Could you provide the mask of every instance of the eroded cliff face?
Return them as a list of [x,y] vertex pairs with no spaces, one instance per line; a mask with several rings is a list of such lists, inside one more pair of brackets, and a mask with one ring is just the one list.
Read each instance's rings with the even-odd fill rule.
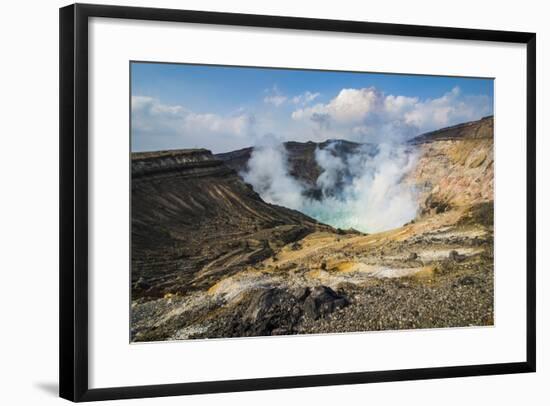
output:
[[411,141],[412,147],[418,150],[418,161],[416,167],[404,180],[417,186],[419,206],[419,215],[428,215],[445,211],[454,208],[494,201],[494,170],[493,117],[488,117],[478,121],[459,125],[420,136]]
[[330,227],[319,224],[314,220],[296,211],[266,203],[228,167],[206,150],[181,150],[151,153],[136,153],[132,155],[132,264],[133,298],[146,297],[160,297],[171,292],[184,292],[209,286],[218,276],[218,272],[229,274],[248,264],[270,256],[277,247],[299,239],[316,230],[329,230]]

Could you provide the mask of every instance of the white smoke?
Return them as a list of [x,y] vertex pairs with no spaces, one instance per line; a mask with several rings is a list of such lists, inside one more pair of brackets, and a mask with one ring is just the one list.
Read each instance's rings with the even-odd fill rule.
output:
[[406,147],[396,144],[363,144],[350,153],[337,153],[338,141],[334,141],[324,148],[315,150],[315,159],[322,172],[316,180],[317,198],[312,198],[311,188],[301,183],[290,175],[286,148],[281,144],[258,147],[254,149],[248,164],[247,171],[241,174],[244,180],[252,185],[262,198],[268,202],[298,210],[326,224],[343,229],[353,228],[363,232],[376,232],[398,227],[414,218],[417,213],[417,201],[414,187],[403,182],[405,175],[414,168],[417,156]]
[[304,186],[289,174],[288,169],[288,162],[286,150],[283,145],[279,143],[255,147],[248,162],[248,171],[241,173],[244,181],[252,185],[254,189],[262,198],[266,202],[284,206],[292,209],[301,210],[303,206],[303,196]]
[[346,165],[342,158],[336,154],[334,147],[336,143],[331,143],[327,148],[323,149],[317,148],[315,152],[315,158],[317,163],[322,170],[322,171],[316,181],[316,185],[320,188],[324,196],[333,194],[335,186],[338,184],[346,169]]
[[353,228],[365,232],[377,232],[401,226],[416,216],[417,204],[414,188],[404,183],[403,178],[414,166],[415,156],[400,145],[380,144],[375,146],[364,145],[347,158],[346,162],[330,153],[330,148],[316,151],[316,161],[323,171],[316,184],[322,188],[322,196],[321,200],[306,199],[301,211],[323,222],[341,228]]

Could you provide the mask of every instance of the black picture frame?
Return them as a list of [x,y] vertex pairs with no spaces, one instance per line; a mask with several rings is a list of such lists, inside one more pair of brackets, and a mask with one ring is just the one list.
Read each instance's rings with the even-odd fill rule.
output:
[[[60,270],[60,360],[60,396],[74,402],[227,392],[410,380],[534,372],[536,368],[536,227],[535,179],[536,85],[536,35],[532,33],[347,21],[276,16],[82,4],[74,4],[60,9]],[[396,370],[300,376],[288,376],[252,379],[89,389],[88,383],[88,155],[88,20],[92,17],[175,22],[320,31],[500,42],[526,44],[527,52],[526,78],[527,82],[527,235],[526,280],[527,292],[526,354],[523,362]]]

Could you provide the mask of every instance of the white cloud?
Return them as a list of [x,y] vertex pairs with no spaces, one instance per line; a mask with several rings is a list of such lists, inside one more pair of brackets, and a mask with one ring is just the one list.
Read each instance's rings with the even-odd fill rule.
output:
[[[386,94],[373,87],[356,89],[344,88],[334,97],[325,103],[318,102],[319,93],[308,91],[293,97],[284,96],[277,86],[265,90],[263,101],[256,106],[250,106],[246,109],[236,109],[230,114],[221,114],[214,111],[198,112],[177,104],[168,104],[152,97],[137,95],[132,97],[132,147],[134,151],[201,147],[210,149],[214,152],[223,152],[256,145],[265,134],[272,133],[282,141],[313,141],[320,142],[330,139],[346,139],[351,141],[375,143],[387,142],[398,143],[425,132],[463,122],[475,120],[492,113],[489,96],[480,95],[463,95],[458,87],[450,90],[437,98],[423,99],[401,95]],[[264,102],[278,108],[261,108]]]
[[389,113],[395,115],[401,114],[406,111],[414,107],[419,101],[419,99],[414,97],[388,95],[384,99],[383,104],[384,102],[384,109]]
[[324,104],[319,103],[311,107],[296,110],[292,114],[292,118],[296,119],[309,118],[314,115],[329,115],[331,120],[347,122],[354,122],[361,121],[375,107],[375,103],[379,100],[379,94],[376,89],[372,88],[354,89],[342,89],[339,94],[328,103]]
[[184,129],[188,131],[199,131],[219,133],[227,133],[231,135],[241,136],[245,135],[249,125],[249,117],[245,115],[240,115],[233,117],[223,117],[212,113],[200,114],[190,113],[185,117],[184,124]]
[[277,107],[281,106],[287,100],[286,96],[282,94],[276,85],[275,85],[270,89],[266,89],[265,92],[268,93],[263,99],[264,103],[271,104]]
[[271,104],[277,107],[279,107],[288,101],[293,104],[301,106],[306,106],[320,96],[320,93],[316,92],[305,91],[304,93],[292,97],[288,97],[282,93],[278,87],[275,85],[271,88],[265,90],[266,95],[263,100],[265,104]]
[[[249,135],[254,124],[254,117],[242,111],[232,115],[224,116],[212,113],[199,113],[191,111],[182,106],[165,104],[157,99],[146,96],[132,96],[132,130],[134,136],[163,137],[171,137],[173,146],[184,145],[202,146],[216,150],[214,142],[219,142],[221,137],[229,140],[231,145],[231,138],[240,139]],[[173,138],[180,138],[179,142]]]
[[295,96],[291,99],[292,103],[303,106],[308,104],[310,103],[320,96],[320,93],[316,92],[317,93],[313,93],[309,91],[307,91],[299,95]]
[[466,121],[476,120],[492,112],[488,96],[480,96],[462,95],[458,86],[438,98],[422,100],[416,97],[410,97],[399,95],[387,95],[373,87],[357,89],[342,89],[337,96],[325,104],[319,103],[309,107],[303,107],[294,111],[291,116],[294,121],[310,122],[315,132],[325,131],[327,138],[347,133],[354,140],[379,142],[384,139],[408,138],[417,134]]
[[276,105],[274,106],[278,107],[284,103],[287,99],[287,97],[286,96],[278,95],[270,95],[272,96],[268,96],[264,97],[264,102],[266,103]]
[[459,87],[455,87],[449,92],[438,98],[416,103],[413,108],[405,113],[404,118],[406,123],[422,129],[434,129],[478,118],[482,115],[486,115],[490,113],[489,100],[487,96],[462,96]]

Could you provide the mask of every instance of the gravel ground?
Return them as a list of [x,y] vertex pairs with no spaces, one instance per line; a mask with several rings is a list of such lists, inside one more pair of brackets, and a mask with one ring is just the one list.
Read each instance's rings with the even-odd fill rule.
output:
[[318,333],[410,329],[493,325],[494,314],[493,301],[493,275],[492,268],[479,265],[473,269],[461,270],[437,277],[430,283],[404,279],[381,280],[371,286],[363,289],[350,287],[343,292],[350,297],[351,304],[321,320],[304,319],[297,333]]
[[[300,246],[287,248],[277,252],[278,260],[265,260],[263,269],[243,270],[235,275],[228,275],[210,288],[192,293],[172,294],[153,300],[141,298],[132,303],[132,341],[143,341],[301,334],[335,333],[368,331],[480,326],[491,326],[494,322],[493,232],[491,219],[485,209],[473,211],[452,225],[436,224],[427,230],[404,237],[402,231],[382,237],[326,236],[306,238]],[[380,267],[388,272],[372,272]],[[424,230],[421,223],[417,230]]]

